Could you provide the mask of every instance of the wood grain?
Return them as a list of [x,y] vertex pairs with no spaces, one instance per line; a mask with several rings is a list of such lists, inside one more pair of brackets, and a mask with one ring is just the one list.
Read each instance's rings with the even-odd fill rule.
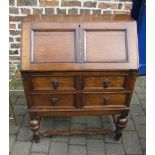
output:
[[[83,103],[85,107],[88,107],[89,106],[93,108],[94,107],[95,109],[95,105],[97,107],[113,106],[118,105],[126,105],[127,100],[128,98],[128,94],[122,93],[102,93],[98,92],[100,93],[84,93],[83,96],[83,102],[85,103]],[[108,101],[105,105],[105,98],[108,98]]]
[[34,46],[31,55],[33,55],[33,57],[31,61],[33,63],[42,63],[63,62],[75,62],[75,56],[74,37],[75,39],[74,34],[75,36],[73,29],[71,32],[70,30],[66,31],[61,30],[55,31],[52,30],[47,32],[46,31],[40,32],[34,32]]
[[[138,50],[137,43],[136,22],[128,16],[115,16],[108,16],[104,17],[104,15],[100,16],[89,15],[87,16],[56,16],[55,17],[49,15],[49,17],[45,16],[35,17],[37,16],[28,17],[29,22],[23,22],[22,33],[23,31],[22,42],[22,61],[21,70],[46,71],[50,71],[51,69],[54,71],[63,71],[68,70],[72,71],[79,70],[87,71],[88,70],[121,69],[138,69]],[[53,20],[46,20],[52,17],[53,17]],[[36,20],[36,22],[32,22],[31,18],[32,19]],[[66,24],[64,21],[66,18]],[[57,22],[54,21],[57,19]]]
[[60,135],[75,135],[84,134],[89,135],[100,134],[107,133],[114,134],[115,132],[109,129],[96,129],[92,130],[94,129],[90,130],[85,130],[87,129],[83,130],[72,130],[64,131],[66,130],[61,131],[57,130],[52,130],[40,133],[41,136],[45,136]]
[[[121,30],[120,31],[114,30],[109,31],[103,30],[86,30],[86,48],[87,46],[86,54],[86,58],[85,62],[89,62],[94,63],[98,62],[103,63],[107,62],[110,63],[124,62],[124,63],[128,61],[128,54],[126,42],[126,35],[125,31]],[[111,45],[112,43],[112,47]]]
[[68,76],[47,76],[43,75],[45,76],[33,76],[32,79],[33,90],[55,90],[55,88],[54,88],[52,83],[55,79],[56,80],[58,81],[58,85],[57,90],[74,90],[75,88],[75,77],[71,76],[70,77]]
[[[100,89],[98,90],[105,89],[124,89],[125,87],[125,82],[126,76],[119,76],[121,75],[115,76],[114,75],[108,76],[101,75],[99,76],[90,76],[84,77],[84,89]],[[105,88],[104,83],[105,80],[108,80],[109,82],[107,88]]]
[[[68,95],[64,94],[59,95],[55,94],[32,94],[34,95],[30,95],[31,101],[31,105],[34,106],[41,106],[46,107],[44,106],[49,106],[53,108],[73,108],[74,106],[74,98],[75,96],[71,94],[66,94]],[[52,101],[53,98],[56,98],[57,100],[58,101],[54,104]]]

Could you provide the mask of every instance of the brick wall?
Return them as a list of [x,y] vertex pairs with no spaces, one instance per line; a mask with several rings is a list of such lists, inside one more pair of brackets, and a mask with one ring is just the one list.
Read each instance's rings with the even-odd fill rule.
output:
[[15,67],[20,63],[20,53],[21,53],[20,49],[21,45],[20,46],[21,36],[21,21],[25,15],[30,14],[82,14],[80,13],[89,14],[130,14],[130,11],[132,7],[132,3],[131,0],[9,0],[9,18],[10,22],[9,23],[10,35],[9,39],[10,47],[9,54],[10,62],[10,66],[14,68]]

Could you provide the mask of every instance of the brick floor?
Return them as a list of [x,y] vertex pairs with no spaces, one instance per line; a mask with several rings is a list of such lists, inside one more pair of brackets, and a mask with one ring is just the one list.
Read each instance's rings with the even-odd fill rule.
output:
[[[94,135],[84,135],[66,136],[62,136],[42,137],[40,143],[38,144],[33,143],[32,138],[32,133],[30,130],[28,122],[29,117],[28,116],[25,98],[22,92],[18,93],[11,97],[15,103],[15,106],[14,106],[19,126],[15,126],[13,120],[10,120],[10,130],[9,128],[10,136],[10,141],[9,149],[10,155],[146,155],[146,134],[145,130],[146,126],[146,100],[145,87],[146,80],[145,75],[137,79],[135,88],[131,104],[131,111],[130,109],[128,124],[126,128],[123,133],[123,136],[119,142],[114,141],[113,136],[100,134]],[[101,127],[114,129],[114,125],[110,116],[92,117],[86,116],[82,117],[82,116],[77,117],[48,117],[42,119],[42,125],[41,130],[46,130],[52,128],[61,130],[62,129],[74,129],[78,128],[80,129]]]

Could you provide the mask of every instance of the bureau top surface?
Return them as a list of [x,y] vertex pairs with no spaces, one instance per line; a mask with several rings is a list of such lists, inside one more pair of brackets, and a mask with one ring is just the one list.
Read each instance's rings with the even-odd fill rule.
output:
[[126,15],[121,14],[123,15],[87,15],[83,14],[79,15],[67,15],[63,14],[59,15],[43,15],[39,14],[41,15],[29,15],[24,18],[23,22],[56,22],[56,23],[60,22],[64,23],[62,22],[123,22],[121,21],[126,22],[130,22],[135,21],[130,17],[132,16]]
[[138,57],[137,38],[136,23],[130,16],[126,15],[28,15],[24,20],[22,26],[22,49],[21,70],[32,71],[65,71],[84,70],[82,71],[91,70],[123,70],[138,69]]

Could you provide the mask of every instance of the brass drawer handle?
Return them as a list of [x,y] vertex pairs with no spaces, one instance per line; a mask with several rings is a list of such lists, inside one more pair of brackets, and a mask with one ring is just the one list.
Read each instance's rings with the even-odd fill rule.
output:
[[103,84],[104,88],[108,88],[109,86],[110,80],[106,79],[104,81],[103,79]]
[[57,80],[53,80],[52,83],[54,89],[57,89],[59,85],[59,81]]
[[51,98],[51,102],[54,107],[57,103],[58,101],[58,98],[54,97],[55,98]]
[[109,97],[107,96],[105,96],[104,99],[104,105],[107,105],[109,101]]

